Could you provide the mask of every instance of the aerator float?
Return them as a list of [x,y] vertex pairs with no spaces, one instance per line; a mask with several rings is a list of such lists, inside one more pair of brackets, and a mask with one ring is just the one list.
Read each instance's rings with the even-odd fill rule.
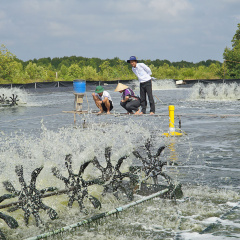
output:
[[6,107],[4,106],[10,106],[10,107],[18,105],[17,101],[18,102],[19,101],[18,96],[19,95],[12,94],[12,96],[8,98],[9,97],[7,97],[4,94],[0,95],[0,106]]
[[[160,156],[165,147],[161,146],[153,156],[151,152],[151,140],[146,141],[144,148],[146,155],[144,158],[136,149],[133,153],[139,163],[139,166],[130,166],[126,172],[122,172],[121,169],[123,162],[128,160],[129,156],[125,155],[119,158],[115,166],[111,160],[111,155],[112,151],[111,147],[105,147],[105,153],[106,167],[103,167],[96,156],[91,160],[87,161],[80,166],[77,173],[74,172],[72,166],[72,155],[70,154],[65,156],[65,167],[67,168],[68,176],[64,176],[58,168],[52,167],[52,175],[65,183],[65,189],[58,189],[55,187],[46,188],[40,190],[36,188],[36,182],[43,167],[36,168],[31,175],[30,183],[28,186],[24,178],[22,165],[15,167],[15,171],[21,186],[21,190],[17,190],[10,181],[3,182],[4,188],[11,194],[6,194],[0,197],[0,203],[7,199],[15,199],[15,202],[0,205],[0,209],[7,208],[8,213],[19,209],[23,209],[25,225],[28,225],[30,215],[34,216],[36,226],[43,226],[44,224],[40,217],[40,210],[46,211],[52,221],[58,217],[57,211],[43,203],[44,198],[62,194],[68,195],[68,207],[72,207],[75,201],[78,203],[80,211],[86,213],[88,212],[83,203],[85,199],[90,201],[94,208],[101,208],[101,203],[99,199],[89,194],[89,187],[95,185],[101,185],[103,188],[102,195],[108,193],[113,194],[117,199],[124,195],[132,202],[135,194],[142,195],[147,195],[154,194],[160,191],[164,190],[161,196],[171,198],[178,198],[182,197],[181,185],[174,185],[171,178],[163,171],[163,167],[168,163],[160,160]],[[100,176],[89,180],[84,178],[84,171],[90,166],[100,171]],[[4,220],[10,228],[17,228],[19,223],[12,217],[4,214],[0,212],[0,218]],[[0,233],[1,239],[6,239],[1,231]],[[148,183],[152,179],[153,184]]]

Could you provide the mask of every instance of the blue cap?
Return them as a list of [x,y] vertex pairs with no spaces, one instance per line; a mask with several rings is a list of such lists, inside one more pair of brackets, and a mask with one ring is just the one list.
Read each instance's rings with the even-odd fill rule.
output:
[[138,62],[136,56],[132,56],[129,58],[130,59],[126,61],[129,63],[131,62],[129,61],[133,61],[131,60],[136,61]]

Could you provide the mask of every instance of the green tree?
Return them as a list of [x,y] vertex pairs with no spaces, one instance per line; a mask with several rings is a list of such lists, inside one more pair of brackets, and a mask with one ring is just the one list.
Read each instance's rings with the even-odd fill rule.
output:
[[101,70],[100,71],[101,75],[101,79],[104,80],[109,80],[109,78],[111,74],[110,62],[109,61],[105,61],[99,66]]
[[233,48],[237,47],[238,43],[239,45],[240,37],[240,22],[238,25],[238,29],[236,31],[235,36],[234,34],[233,38],[231,42],[232,42],[232,46]]
[[240,78],[240,24],[238,24],[238,28],[232,40],[232,49],[226,47],[224,51],[223,56],[224,57],[227,76],[233,78]]
[[1,45],[0,50],[0,78],[1,78],[5,80],[10,80],[11,82],[13,81],[15,77],[20,77],[22,69],[22,64],[16,60],[16,59],[15,55],[10,52],[5,46],[6,45]]
[[59,69],[60,59],[61,58],[56,57],[52,59],[51,62],[51,63],[54,68],[55,69]]
[[183,68],[179,69],[179,78],[182,79],[192,79],[194,78],[194,74],[196,70],[194,69],[196,68],[190,67],[192,68],[188,67],[190,68]]
[[59,74],[59,77],[64,78],[66,75],[67,77],[68,71],[68,69],[64,64],[62,65],[61,66]]
[[82,71],[78,64],[73,64],[69,67],[68,72],[68,77],[71,79],[81,78],[82,76]]
[[121,60],[118,58],[113,58],[116,60],[115,64],[116,65],[112,67],[113,71],[113,77],[118,80],[124,80],[131,79],[135,78],[135,76],[132,71],[132,70],[128,68],[128,66],[125,61]]
[[91,66],[85,66],[82,68],[83,78],[86,80],[97,80],[98,78],[98,73],[97,75],[96,69]]
[[47,71],[44,67],[40,66],[39,65],[38,67],[36,63],[28,62],[30,63],[26,66],[25,71],[26,76],[28,79],[37,80],[46,80],[48,75],[47,76]]
[[222,77],[221,66],[221,65],[217,63],[213,63],[209,66],[208,70],[211,76],[211,78],[216,78],[216,76],[221,78]]
[[37,60],[35,59],[36,60],[32,62],[35,63],[39,66],[47,67],[50,63],[51,65],[51,58],[49,57],[47,58],[41,58]]
[[175,78],[175,77],[177,74],[176,70],[173,66],[169,66],[169,64],[165,63],[164,62],[163,66],[161,66],[156,69],[154,69],[151,65],[150,67],[153,73],[153,76],[159,79],[170,79]]

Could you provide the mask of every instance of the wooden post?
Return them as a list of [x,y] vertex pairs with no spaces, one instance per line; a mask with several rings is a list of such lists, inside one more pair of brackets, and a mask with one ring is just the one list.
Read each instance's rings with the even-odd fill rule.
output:
[[76,113],[74,113],[74,125],[76,122]]
[[82,110],[83,98],[85,94],[83,93],[74,93],[75,97],[75,111],[78,111],[82,112]]
[[79,111],[79,113],[83,112],[82,110],[83,98],[85,94],[83,93],[74,93],[75,97],[75,104],[74,119],[74,125],[76,122],[76,115]]

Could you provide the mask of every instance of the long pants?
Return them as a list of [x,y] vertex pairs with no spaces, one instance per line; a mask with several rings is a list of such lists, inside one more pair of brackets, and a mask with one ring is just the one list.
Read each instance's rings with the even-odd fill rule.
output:
[[142,113],[144,113],[145,115],[146,111],[147,103],[146,94],[148,95],[148,99],[150,104],[150,112],[156,113],[155,112],[155,104],[152,93],[152,82],[150,79],[149,81],[141,83],[140,84],[140,95],[141,103]]
[[120,105],[124,108],[130,113],[133,111],[137,111],[140,106],[140,100],[133,100],[125,102],[120,102]]

